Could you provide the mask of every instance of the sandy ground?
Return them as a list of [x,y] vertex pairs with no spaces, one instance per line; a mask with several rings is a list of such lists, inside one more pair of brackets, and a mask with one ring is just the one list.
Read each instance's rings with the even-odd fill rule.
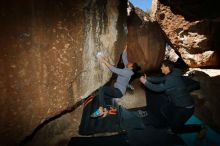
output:
[[190,72],[194,70],[199,71],[201,71],[207,74],[211,77],[217,76],[220,75],[220,69],[206,69],[194,68],[190,68],[188,72]]
[[118,103],[124,107],[127,108],[132,108],[146,106],[146,101],[145,92],[141,85],[140,81],[137,78],[135,81],[134,80],[132,84],[134,87],[134,91],[127,91],[125,95],[120,99],[117,99]]

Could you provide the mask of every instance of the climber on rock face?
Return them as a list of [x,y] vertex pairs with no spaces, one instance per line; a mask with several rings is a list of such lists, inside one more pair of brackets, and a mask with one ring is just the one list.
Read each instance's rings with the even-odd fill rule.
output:
[[107,116],[108,112],[105,102],[105,98],[120,98],[125,94],[127,86],[128,86],[129,82],[130,79],[132,75],[141,69],[139,65],[136,63],[132,63],[128,62],[127,55],[127,46],[126,46],[123,52],[122,56],[122,60],[125,67],[122,69],[114,67],[113,65],[109,63],[107,58],[102,56],[99,58],[100,62],[107,66],[110,71],[118,75],[117,76],[116,82],[115,82],[113,87],[111,86],[104,86],[99,89],[99,95],[98,93],[99,100],[100,107],[90,116],[93,117],[98,117],[102,116],[103,117]]

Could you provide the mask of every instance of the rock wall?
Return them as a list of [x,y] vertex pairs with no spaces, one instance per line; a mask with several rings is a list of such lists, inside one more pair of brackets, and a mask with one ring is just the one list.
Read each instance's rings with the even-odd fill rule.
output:
[[183,16],[188,20],[193,21],[204,19],[212,19],[219,18],[220,14],[220,12],[218,6],[218,0],[211,0],[213,1],[205,0],[183,0],[185,1],[179,0],[158,0],[165,5],[168,5],[175,14],[179,14]]
[[0,2],[0,66],[0,108],[1,112],[0,117],[0,134],[1,138],[0,145],[16,145],[27,136],[31,134],[36,127],[53,117],[72,107],[78,101],[80,96],[87,96],[108,80],[111,74],[97,62],[96,55],[98,51],[105,51],[111,56],[113,62],[116,63],[123,48],[125,39],[126,9],[126,2],[117,0],[89,0],[85,1],[77,0],[24,0],[20,1],[8,0],[4,0]]
[[[199,5],[194,5],[195,8],[193,8],[193,4],[196,1],[179,1],[153,0],[153,13],[154,19],[158,21],[161,27],[164,31],[170,40],[175,49],[180,53],[184,61],[191,67],[219,67],[219,55],[220,50],[219,49],[220,43],[219,35],[220,31],[219,24],[220,24],[218,11],[216,10],[214,5],[208,5],[210,2],[205,1],[203,4],[197,1]],[[203,7],[206,2],[207,6],[214,6],[212,9],[208,7],[207,11],[202,12],[198,7]]]
[[132,10],[129,17],[128,18],[128,57],[129,61],[134,62],[136,62],[141,65],[143,71],[150,71],[159,69],[162,61],[164,58],[166,41],[162,30],[157,22],[152,20],[149,16],[141,10],[137,8],[131,8]]
[[[220,42],[220,29],[219,24],[220,12],[217,4],[217,0],[210,1],[206,0],[203,1],[199,0],[186,0],[182,1],[178,0],[153,0],[153,15],[155,20],[157,20],[169,39],[173,48],[180,53],[184,61],[189,67],[212,68],[219,68]],[[196,106],[195,111],[196,115],[200,118],[207,124],[219,132],[219,107],[218,105],[219,101],[218,97],[219,93],[217,88],[219,83],[219,76],[212,77],[204,73],[203,71],[196,71],[191,74],[192,78],[200,82],[201,86],[201,89],[193,93],[195,97],[196,101]]]
[[[119,0],[108,1],[106,0],[102,1],[100,0],[96,2],[96,5],[91,4],[89,9],[87,7],[85,14],[86,20],[85,25],[86,23],[85,30],[85,45],[83,53],[83,64],[84,64],[83,68],[84,72],[82,72],[81,81],[82,85],[80,88],[85,95],[88,95],[98,87],[104,84],[109,78],[112,73],[109,71],[107,67],[100,66],[96,57],[97,51],[102,51],[111,58],[114,64],[119,61],[120,54],[124,47],[126,39],[126,34],[125,30],[126,22],[126,3],[122,1],[119,7]],[[76,83],[74,90],[77,92],[79,85]],[[104,70],[104,75],[103,73]]]
[[189,72],[189,75],[191,78],[200,82],[201,89],[199,90],[194,91],[192,94],[195,98],[196,104],[195,114],[206,124],[208,125],[217,131],[220,132],[220,118],[219,114],[220,110],[219,105],[220,99],[218,98],[220,93],[219,88],[220,83],[220,79],[219,70],[213,70],[209,69],[205,70],[198,69],[194,69]]

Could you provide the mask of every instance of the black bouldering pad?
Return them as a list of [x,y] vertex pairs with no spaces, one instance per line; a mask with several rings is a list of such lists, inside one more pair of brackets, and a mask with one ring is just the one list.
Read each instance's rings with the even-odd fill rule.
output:
[[129,144],[127,142],[126,135],[122,134],[118,134],[120,135],[107,136],[97,137],[75,137],[71,138],[70,142],[69,142],[68,146],[129,146]]
[[[108,115],[107,117],[103,118],[91,118],[90,115],[99,107],[98,96],[95,96],[92,101],[91,101],[87,104],[84,107],[82,116],[81,121],[79,128],[79,134],[82,135],[89,135],[97,133],[110,132],[114,132],[121,131],[120,124],[120,112],[119,112],[115,115]],[[113,105],[117,108],[117,111],[119,111],[119,106],[116,104]],[[110,104],[113,101],[110,101],[106,102]],[[86,99],[84,104],[89,100],[87,99]],[[88,98],[90,98],[89,96]]]
[[147,126],[143,129],[131,129],[127,131],[127,133],[110,136],[94,137],[73,137],[70,141],[68,145],[69,146],[92,146],[90,145],[99,146],[174,146],[179,145],[177,146],[185,145],[184,141],[177,135],[175,134],[169,134],[166,129],[159,129],[149,125],[150,126]]
[[168,146],[181,145],[185,145],[184,141],[176,134],[172,134],[168,133],[167,129],[165,128],[156,128],[150,125],[149,125],[144,128],[146,129],[131,129],[129,130],[127,135],[129,143],[132,146]]

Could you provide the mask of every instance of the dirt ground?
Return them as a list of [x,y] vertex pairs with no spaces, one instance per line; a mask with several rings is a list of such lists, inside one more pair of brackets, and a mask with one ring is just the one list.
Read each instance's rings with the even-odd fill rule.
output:
[[124,96],[120,99],[116,99],[116,102],[117,100],[119,104],[126,108],[132,108],[146,106],[146,98],[144,89],[142,85],[138,79],[136,79],[132,84],[134,88],[134,91],[132,91],[128,90]]

